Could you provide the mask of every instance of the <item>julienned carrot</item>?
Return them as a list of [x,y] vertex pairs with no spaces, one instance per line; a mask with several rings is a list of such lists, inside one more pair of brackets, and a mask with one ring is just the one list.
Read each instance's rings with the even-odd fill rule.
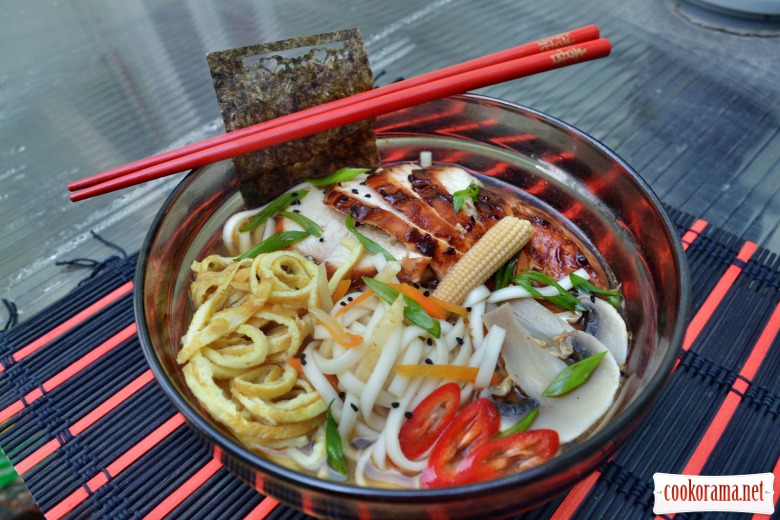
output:
[[299,374],[303,374],[303,370],[300,358],[289,358],[285,360],[286,365],[287,364],[296,370]]
[[366,300],[374,294],[369,288],[363,293],[354,299],[350,302],[340,308],[334,315],[334,317],[338,317],[350,308],[361,303]]
[[346,330],[338,323],[334,317],[320,309],[312,308],[309,312],[314,315],[317,319],[326,329],[331,334],[332,338],[346,348],[352,348],[360,346],[363,342],[363,338]]
[[[427,365],[397,365],[393,368],[396,373],[400,375],[414,377],[414,376],[433,377],[446,379],[450,379],[474,382],[479,369],[475,367],[450,365]],[[491,385],[498,384],[499,379],[496,373],[491,380]]]
[[446,314],[443,308],[424,294],[422,291],[410,285],[403,283],[397,284],[388,284],[392,287],[416,302],[433,318],[440,319],[446,319]]
[[444,311],[453,313],[461,316],[467,320],[469,316],[469,313],[467,309],[459,305],[455,305],[432,295],[427,297],[433,302],[440,306]]
[[334,304],[345,296],[350,287],[351,281],[350,279],[346,279],[339,282],[332,296],[332,300]]
[[[285,360],[286,365],[287,364],[297,371],[300,375],[304,375],[302,363],[300,358],[289,358]],[[328,374],[324,374],[325,377],[336,391],[338,391],[338,378],[334,375]]]

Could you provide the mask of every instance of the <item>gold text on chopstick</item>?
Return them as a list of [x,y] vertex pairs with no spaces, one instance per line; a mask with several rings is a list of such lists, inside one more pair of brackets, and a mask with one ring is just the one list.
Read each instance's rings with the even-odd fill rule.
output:
[[553,64],[560,64],[568,62],[575,62],[580,60],[580,58],[586,54],[587,50],[582,48],[574,48],[567,50],[562,50],[550,56]]
[[545,51],[554,49],[570,45],[576,42],[570,38],[570,32],[566,32],[560,34],[541,39],[536,42],[538,45],[540,51]]

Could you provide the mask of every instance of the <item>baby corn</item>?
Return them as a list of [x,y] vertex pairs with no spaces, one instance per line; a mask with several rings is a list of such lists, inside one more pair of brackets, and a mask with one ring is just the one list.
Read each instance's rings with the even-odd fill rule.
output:
[[463,256],[449,271],[434,291],[433,296],[459,306],[471,290],[483,283],[505,263],[524,247],[531,237],[533,232],[532,227],[529,221],[507,216],[486,232]]

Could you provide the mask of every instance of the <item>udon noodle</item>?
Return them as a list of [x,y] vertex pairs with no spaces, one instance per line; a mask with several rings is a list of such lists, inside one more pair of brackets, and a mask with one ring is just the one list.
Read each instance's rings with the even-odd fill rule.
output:
[[[433,247],[410,247],[393,228],[408,215],[409,206],[392,207],[395,200],[387,183],[376,189],[382,171],[333,182],[329,187],[297,186],[289,200],[295,214],[282,207],[253,230],[241,231],[261,210],[240,211],[225,224],[222,249],[191,265],[194,278],[190,290],[194,313],[177,356],[190,390],[213,419],[230,431],[241,444],[288,467],[364,486],[433,487],[462,484],[524,470],[552,458],[562,445],[590,435],[607,412],[619,385],[629,339],[618,310],[620,299],[603,273],[570,241],[549,238],[560,231],[536,213],[520,213],[525,203],[497,193],[472,175],[448,175],[445,199],[450,207],[430,203],[439,213],[454,210],[460,237],[446,239],[441,227],[425,231]],[[544,244],[576,250],[578,264],[563,267],[540,261],[538,232]],[[429,186],[405,185],[401,178],[402,188],[432,202]],[[424,177],[416,168],[407,178],[411,184]],[[500,232],[499,227],[530,230],[521,241],[520,231]],[[577,420],[566,419],[573,406],[579,407]],[[419,230],[419,222],[411,215],[408,228]],[[569,252],[549,252],[559,260]],[[494,462],[496,449],[503,462]]]

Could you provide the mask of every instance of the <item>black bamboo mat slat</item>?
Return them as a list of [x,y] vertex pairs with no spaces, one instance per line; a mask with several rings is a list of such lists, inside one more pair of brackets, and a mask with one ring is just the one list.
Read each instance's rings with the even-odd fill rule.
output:
[[[305,519],[306,515],[265,499],[226,470],[199,441],[154,382],[135,334],[131,303],[134,256],[109,258],[73,293],[20,326],[0,334],[0,445],[20,472],[42,510],[51,518],[156,518],[162,516],[204,519]],[[711,476],[778,471],[780,452],[780,337],[777,333],[780,322],[780,259],[777,255],[711,226],[689,214],[667,208],[685,245],[692,278],[692,318],[679,364],[641,426],[615,456],[566,495],[516,518],[650,518],[653,505],[653,472],[682,473],[686,467]],[[704,517],[694,513],[676,515],[680,519]],[[719,518],[744,518],[735,514],[718,514]]]

